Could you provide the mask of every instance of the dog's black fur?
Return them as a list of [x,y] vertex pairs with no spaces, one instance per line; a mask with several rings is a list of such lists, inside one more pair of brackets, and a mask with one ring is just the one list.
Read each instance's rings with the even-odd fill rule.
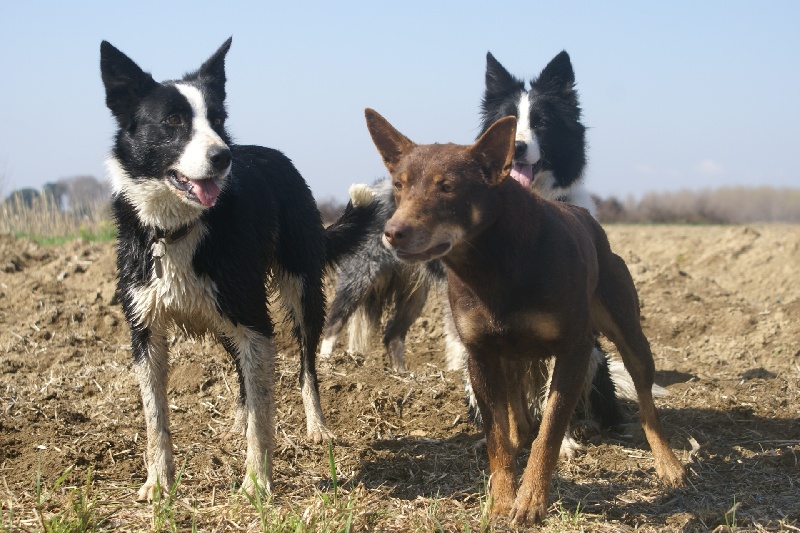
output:
[[175,478],[166,394],[168,360],[167,337],[175,326],[189,334],[213,333],[232,357],[239,375],[240,394],[236,425],[246,430],[248,451],[244,487],[251,490],[254,483],[270,489],[274,407],[273,383],[274,325],[267,308],[269,283],[279,290],[300,349],[300,381],[306,411],[309,437],[316,441],[332,438],[320,409],[315,360],[326,305],[322,280],[325,268],[357,247],[374,212],[368,205],[356,210],[350,204],[341,218],[326,230],[308,185],[285,155],[274,149],[233,144],[226,128],[224,59],[231,43],[230,39],[197,70],[178,80],[159,83],[108,42],[101,43],[101,72],[106,91],[106,103],[119,125],[108,164],[113,190],[113,212],[117,225],[118,283],[123,309],[130,326],[134,367],[140,382],[148,435],[148,478],[138,495],[140,500],[152,498],[157,486],[168,487]]

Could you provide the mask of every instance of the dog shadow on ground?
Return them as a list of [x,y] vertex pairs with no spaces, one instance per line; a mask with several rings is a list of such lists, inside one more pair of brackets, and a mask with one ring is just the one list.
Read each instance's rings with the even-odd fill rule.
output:
[[[800,518],[800,503],[795,496],[800,469],[800,425],[796,418],[769,418],[755,415],[752,409],[737,407],[729,409],[659,408],[672,445],[689,471],[689,485],[679,489],[667,489],[659,485],[649,449],[638,421],[636,405],[628,404],[623,407],[627,422],[619,432],[611,430],[595,435],[576,459],[560,462],[551,493],[551,501],[559,500],[564,509],[629,523],[632,515],[655,516],[667,527],[686,531],[705,530],[737,520],[739,524],[763,524],[796,523]],[[360,469],[348,483],[386,491],[396,498],[412,500],[422,497],[477,501],[485,496],[488,466],[482,432],[477,429],[471,433],[462,433],[440,440],[406,437],[376,442],[362,460]],[[519,472],[523,469],[528,456],[526,450],[518,460]],[[685,382],[687,376],[671,376]]]

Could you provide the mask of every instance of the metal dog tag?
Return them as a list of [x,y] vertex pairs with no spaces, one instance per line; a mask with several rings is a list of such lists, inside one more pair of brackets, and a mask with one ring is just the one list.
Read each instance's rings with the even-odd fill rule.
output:
[[153,244],[151,249],[151,253],[154,261],[154,269],[156,277],[160,279],[163,274],[163,270],[161,258],[165,255],[166,250],[166,246],[163,239],[157,239]]

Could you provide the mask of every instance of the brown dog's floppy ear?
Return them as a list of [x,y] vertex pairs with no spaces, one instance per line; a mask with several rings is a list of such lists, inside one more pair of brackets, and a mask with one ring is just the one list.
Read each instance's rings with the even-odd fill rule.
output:
[[500,183],[510,174],[514,152],[517,120],[514,116],[507,116],[493,123],[470,149],[470,154],[480,161],[485,161],[489,167],[489,176],[488,180],[490,185],[496,185]]
[[404,152],[405,152],[415,144],[413,142],[398,131],[382,116],[371,108],[367,108],[365,111],[367,126],[374,143],[390,173],[394,172]]

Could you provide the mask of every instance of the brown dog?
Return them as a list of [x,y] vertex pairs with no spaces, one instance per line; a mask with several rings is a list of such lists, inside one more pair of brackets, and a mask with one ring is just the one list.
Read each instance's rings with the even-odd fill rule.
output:
[[[593,344],[593,326],[616,345],[634,381],[639,400],[641,421],[655,460],[657,473],[665,484],[678,487],[685,483],[685,470],[668,445],[652,397],[654,363],[649,344],[641,329],[637,293],[624,261],[612,252],[604,231],[586,210],[564,203],[547,201],[526,190],[509,176],[514,148],[516,121],[512,116],[499,120],[471,147],[451,144],[415,145],[372,109],[365,110],[369,132],[392,177],[397,210],[385,226],[383,241],[400,259],[413,263],[440,257],[447,269],[449,298],[459,334],[469,353],[469,372],[485,427],[495,514],[509,514],[516,525],[541,521],[546,514],[550,488],[561,441],[580,394]],[[530,442],[534,429],[522,385],[532,363],[552,356],[556,356],[548,402],[518,490],[514,462],[521,447]]]

